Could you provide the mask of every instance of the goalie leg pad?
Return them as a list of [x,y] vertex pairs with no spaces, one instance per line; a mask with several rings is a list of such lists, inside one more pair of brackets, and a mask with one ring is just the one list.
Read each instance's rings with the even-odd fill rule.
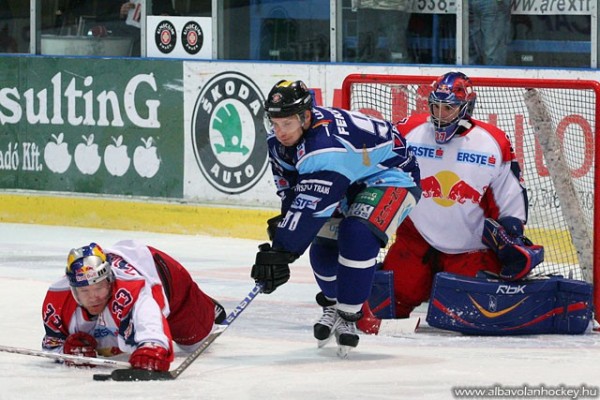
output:
[[585,332],[592,317],[592,286],[586,282],[567,279],[557,276],[511,282],[488,278],[470,278],[442,272],[436,275],[427,315],[427,321],[430,326],[468,334],[487,335],[546,334],[579,334]]
[[393,271],[389,271],[377,270],[374,275],[373,284],[370,295],[368,299],[368,304],[374,316],[381,319],[391,319],[395,318],[395,306],[394,284]]

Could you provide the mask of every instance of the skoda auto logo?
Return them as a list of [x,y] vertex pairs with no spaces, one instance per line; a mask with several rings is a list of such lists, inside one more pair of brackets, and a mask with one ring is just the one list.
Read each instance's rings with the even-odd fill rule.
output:
[[215,76],[204,85],[195,105],[192,120],[192,139],[196,159],[203,175],[217,190],[229,194],[237,194],[247,191],[257,183],[266,171],[268,161],[266,140],[267,132],[265,125],[263,105],[264,98],[255,83],[245,75],[235,72],[225,72]]

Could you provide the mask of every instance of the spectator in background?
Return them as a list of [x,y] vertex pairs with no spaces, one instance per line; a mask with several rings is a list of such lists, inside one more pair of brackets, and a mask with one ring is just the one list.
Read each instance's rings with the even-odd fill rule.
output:
[[[130,10],[134,10],[143,0],[133,0],[129,1],[115,0],[94,1],[90,0],[72,0],[59,10],[66,26],[75,25],[77,29],[73,32],[62,28],[61,33],[83,35],[89,34],[96,37],[111,36],[124,36],[133,38],[131,56],[140,56],[140,46],[139,14],[137,20],[128,16]],[[148,15],[177,15],[170,0],[152,0],[152,12]]]
[[[135,56],[139,56],[141,52],[140,34],[139,30],[140,26],[140,16],[139,9],[143,0],[131,0],[121,4],[119,11],[120,18],[125,20],[125,23],[130,31],[130,34],[136,38],[133,44],[132,55]],[[148,15],[175,15],[177,14],[172,4],[171,0],[152,0],[152,13],[148,12]],[[137,7],[138,12],[135,11]]]
[[[175,9],[173,7],[171,0],[152,0],[152,11],[151,15],[176,15]],[[121,18],[126,18],[129,11],[135,9],[137,4],[141,4],[141,0],[132,0],[126,2],[122,4],[120,10],[120,14]]]
[[506,65],[507,61],[507,57],[508,43],[510,39],[511,13],[511,0],[469,0],[469,64],[488,65]]
[[[412,0],[352,0],[352,10],[357,12],[358,31],[357,62],[379,62],[412,63],[413,59],[409,52],[407,27],[409,23]],[[380,38],[385,39],[387,43],[379,43]]]
[[8,22],[0,29],[0,53],[18,53],[18,44],[15,38],[9,35]]

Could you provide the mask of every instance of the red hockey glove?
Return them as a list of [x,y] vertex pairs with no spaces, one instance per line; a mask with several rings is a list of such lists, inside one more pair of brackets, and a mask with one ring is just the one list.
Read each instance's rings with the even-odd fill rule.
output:
[[63,348],[64,354],[84,356],[87,357],[96,357],[97,355],[95,349],[97,345],[97,341],[90,335],[86,333],[82,332],[78,332],[68,336],[64,343]]
[[129,361],[133,368],[158,371],[168,371],[170,366],[169,355],[168,350],[154,343],[145,343],[137,348],[131,355]]
[[[82,332],[78,332],[68,336],[63,345],[63,352],[64,354],[88,357],[93,358],[97,356],[95,349],[97,345],[97,341],[89,334]],[[72,366],[77,366],[94,367],[94,365],[83,363],[79,363],[71,361],[65,361],[65,365]]]

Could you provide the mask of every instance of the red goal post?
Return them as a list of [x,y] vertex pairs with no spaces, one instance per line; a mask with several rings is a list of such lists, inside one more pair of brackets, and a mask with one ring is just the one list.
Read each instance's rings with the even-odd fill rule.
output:
[[[595,251],[600,245],[600,213],[593,213],[600,201],[595,187],[599,187],[600,178],[595,172],[600,160],[600,129],[600,83],[596,81],[471,77],[477,96],[473,118],[493,123],[509,134],[522,170],[529,197],[529,216],[526,233],[534,242],[545,246],[545,262],[533,272],[560,274],[568,278],[586,280],[594,285],[594,304],[600,308],[600,251]],[[395,122],[414,114],[428,112],[427,99],[436,76],[423,76],[368,74],[353,74],[346,77],[342,86],[342,108],[356,110]]]

